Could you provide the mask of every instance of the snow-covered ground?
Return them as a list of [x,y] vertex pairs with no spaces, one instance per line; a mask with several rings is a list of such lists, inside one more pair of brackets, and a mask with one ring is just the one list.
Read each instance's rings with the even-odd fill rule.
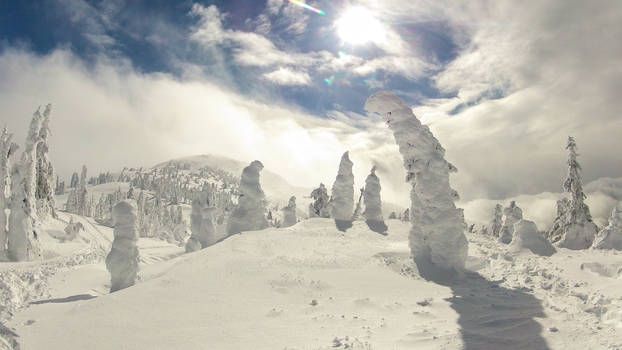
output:
[[6,325],[14,330],[22,349],[310,349],[617,349],[622,347],[622,254],[609,251],[573,251],[561,249],[551,257],[543,257],[524,252],[510,254],[507,247],[484,236],[470,235],[467,267],[473,270],[451,286],[421,279],[411,259],[407,239],[409,225],[389,219],[388,237],[370,231],[364,222],[357,222],[345,233],[338,231],[331,219],[310,219],[288,228],[246,232],[195,253],[178,256],[182,249],[161,241],[140,239],[141,281],[134,286],[108,295],[109,276],[102,262],[65,268],[48,278],[49,294],[18,312]]

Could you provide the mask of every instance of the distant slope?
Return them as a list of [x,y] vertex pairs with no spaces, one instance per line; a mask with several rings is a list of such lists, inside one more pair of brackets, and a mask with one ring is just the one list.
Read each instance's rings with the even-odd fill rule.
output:
[[[182,168],[185,167],[191,170],[197,170],[204,167],[216,168],[230,173],[237,177],[241,175],[242,170],[252,161],[244,162],[221,156],[208,154],[204,155],[198,155],[179,158],[160,163],[154,166],[154,168],[159,168],[171,165],[175,165]],[[267,197],[273,201],[281,202],[281,206],[285,205],[290,196],[294,195],[298,198],[307,195],[311,192],[310,188],[297,187],[290,184],[282,177],[266,168],[261,171],[261,185]]]

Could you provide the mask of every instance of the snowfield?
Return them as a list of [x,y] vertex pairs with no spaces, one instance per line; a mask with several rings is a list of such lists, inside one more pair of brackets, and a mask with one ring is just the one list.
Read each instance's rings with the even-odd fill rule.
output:
[[184,249],[165,242],[141,238],[138,243],[142,260],[137,285],[108,295],[110,277],[102,262],[64,268],[49,279],[49,295],[15,314],[6,325],[15,332],[22,349],[269,349],[273,350],[374,349],[620,349],[622,343],[622,254],[611,251],[590,250],[576,251],[560,248],[552,257],[538,256],[528,251],[509,252],[510,247],[478,234],[469,235],[468,272],[454,284],[444,285],[420,278],[411,258],[408,243],[409,224],[388,219],[388,237],[374,233],[360,220],[345,233],[337,230],[332,220],[316,218],[301,222],[289,228],[244,232],[198,252],[178,256]]

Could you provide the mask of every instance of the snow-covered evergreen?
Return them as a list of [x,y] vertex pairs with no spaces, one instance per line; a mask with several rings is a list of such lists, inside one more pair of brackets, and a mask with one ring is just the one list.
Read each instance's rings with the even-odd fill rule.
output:
[[404,222],[410,222],[410,208],[406,208],[404,212],[401,216],[401,221]]
[[465,224],[462,210],[456,208],[454,201],[458,198],[457,192],[450,188],[449,173],[458,170],[444,159],[444,149],[426,126],[421,124],[407,104],[392,93],[384,91],[372,95],[365,104],[365,110],[383,115],[393,133],[403,159],[407,173],[406,180],[412,184],[411,199],[411,216],[413,223],[409,239],[411,249],[415,261],[423,277],[432,277],[440,270],[449,272],[463,269],[467,257],[468,245],[464,232]]
[[11,170],[11,158],[17,149],[17,145],[12,142],[12,134],[9,134],[5,126],[0,137],[0,261],[8,258],[7,255],[6,249],[8,233],[8,227],[7,222],[8,218],[6,210],[9,210],[10,201],[11,179],[10,174]]
[[36,188],[35,192],[37,213],[39,217],[44,217],[48,215],[55,217],[55,188],[56,186],[54,168],[48,154],[49,149],[48,138],[50,134],[50,113],[44,113],[38,134],[39,138],[36,148]]
[[499,235],[499,241],[505,244],[509,244],[512,240],[514,232],[514,225],[518,222],[523,219],[523,213],[521,208],[517,206],[515,201],[511,201],[509,206],[503,209],[503,214],[504,214],[502,227],[501,227]]
[[264,166],[259,160],[254,160],[250,165],[243,169],[240,180],[238,204],[233,211],[229,219],[227,230],[228,234],[235,234],[244,231],[260,230],[268,227],[268,223],[265,217],[266,209],[266,204],[265,195],[261,187],[260,180],[260,173]]
[[326,188],[324,184],[320,183],[319,187],[313,190],[309,196],[315,201],[309,205],[309,217],[321,217],[326,218],[330,217],[329,206],[329,196]]
[[352,172],[353,163],[349,158],[349,152],[346,151],[342,156],[340,161],[339,168],[335,181],[332,188],[332,194],[330,206],[331,217],[336,220],[349,221],[351,220],[353,214],[354,204],[354,176]]
[[496,204],[495,207],[492,221],[490,223],[488,228],[487,229],[487,233],[493,236],[494,237],[499,237],[503,226],[503,209],[501,205],[502,204]]
[[380,194],[381,188],[380,181],[377,175],[375,174],[376,170],[376,166],[373,166],[370,173],[366,179],[363,198],[365,207],[363,214],[364,217],[368,226],[374,231],[383,233],[388,229],[384,221],[382,213],[382,203]]
[[590,247],[593,242],[598,229],[592,220],[589,208],[585,202],[586,196],[583,190],[581,174],[581,167],[577,160],[577,146],[574,138],[569,136],[566,148],[568,151],[568,173],[563,185],[563,189],[570,194],[570,200],[557,202],[557,215],[552,228],[547,235],[557,246],[572,249],[586,249]]
[[622,202],[618,202],[615,208],[613,208],[611,216],[609,220],[609,224],[599,232],[594,241],[593,248],[600,249],[609,249],[622,250]]
[[283,220],[282,227],[289,227],[294,225],[297,223],[296,206],[296,198],[297,197],[293,196],[289,199],[288,205],[283,208],[282,207],[283,216]]
[[191,223],[191,235],[186,244],[186,252],[191,252],[203,249],[214,243],[216,240],[216,221],[215,214],[217,210],[215,207],[208,205],[207,201],[197,198],[192,202]]
[[110,292],[114,292],[121,289],[134,285],[138,273],[139,253],[136,243],[138,236],[136,204],[133,200],[124,200],[115,205],[112,212],[114,223],[114,238],[110,252],[106,258],[106,266],[111,275],[111,283]]

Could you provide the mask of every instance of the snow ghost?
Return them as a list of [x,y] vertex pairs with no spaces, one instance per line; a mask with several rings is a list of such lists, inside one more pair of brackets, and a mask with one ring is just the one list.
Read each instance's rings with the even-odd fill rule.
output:
[[138,238],[137,221],[137,212],[135,200],[125,200],[120,202],[113,207],[112,214],[114,225],[114,238],[110,252],[106,258],[106,266],[111,275],[111,287],[110,292],[114,292],[121,289],[134,285],[137,277],[139,258],[139,252],[136,243]]
[[331,215],[335,220],[336,225],[339,230],[344,231],[352,226],[352,219],[354,207],[354,177],[352,171],[353,163],[349,158],[349,152],[346,151],[342,156],[339,167],[338,173],[332,188],[332,195],[330,203],[330,211]]
[[364,190],[364,200],[365,208],[363,215],[369,228],[373,231],[380,233],[385,233],[388,228],[383,220],[381,199],[380,195],[381,187],[379,179],[375,173],[376,169],[375,165],[366,179],[366,184]]
[[514,224],[522,220],[523,216],[522,209],[516,205],[515,201],[511,201],[509,207],[503,209],[504,216],[504,220],[499,235],[499,242],[506,244],[509,244],[512,240],[513,235],[514,231]]
[[600,249],[609,249],[622,250],[622,202],[618,202],[616,206],[612,211],[608,226],[604,228],[600,231],[593,244],[593,248]]
[[293,196],[289,199],[288,205],[286,207],[282,208],[283,216],[283,223],[282,227],[289,227],[294,225],[297,223],[296,208],[296,198],[297,197]]
[[526,249],[537,255],[546,256],[550,256],[554,254],[556,250],[548,240],[538,231],[535,223],[531,221],[523,219],[514,224],[512,242],[511,240],[509,251],[516,252]]
[[229,219],[227,230],[228,234],[235,234],[244,231],[262,230],[269,226],[265,217],[266,207],[265,195],[260,184],[260,172],[264,166],[260,161],[254,160],[250,165],[243,169],[241,176],[239,189],[240,195],[238,202]]
[[491,235],[495,237],[499,237],[503,226],[502,220],[503,218],[503,210],[501,205],[500,204],[496,204],[494,214],[494,216],[491,222],[489,227],[490,229],[489,231],[487,230]]
[[323,183],[320,183],[319,187],[313,190],[309,196],[315,201],[309,205],[309,217],[322,217],[326,218],[330,217],[329,208],[329,198],[326,187]]
[[207,206],[207,202],[196,198],[192,203],[191,222],[191,235],[188,240],[185,248],[186,252],[193,252],[207,247],[216,242],[216,220],[215,215],[217,211],[217,208],[212,206]]
[[393,133],[403,159],[403,164],[407,172],[406,180],[412,184],[410,216],[412,223],[409,239],[409,244],[419,271],[424,278],[450,278],[457,272],[462,271],[467,257],[468,243],[464,233],[465,225],[462,210],[456,208],[454,201],[458,199],[457,193],[449,186],[449,173],[457,171],[455,167],[446,161],[444,157],[445,151],[428,127],[421,124],[407,104],[391,92],[383,91],[374,94],[366,101],[365,110],[382,115]]

